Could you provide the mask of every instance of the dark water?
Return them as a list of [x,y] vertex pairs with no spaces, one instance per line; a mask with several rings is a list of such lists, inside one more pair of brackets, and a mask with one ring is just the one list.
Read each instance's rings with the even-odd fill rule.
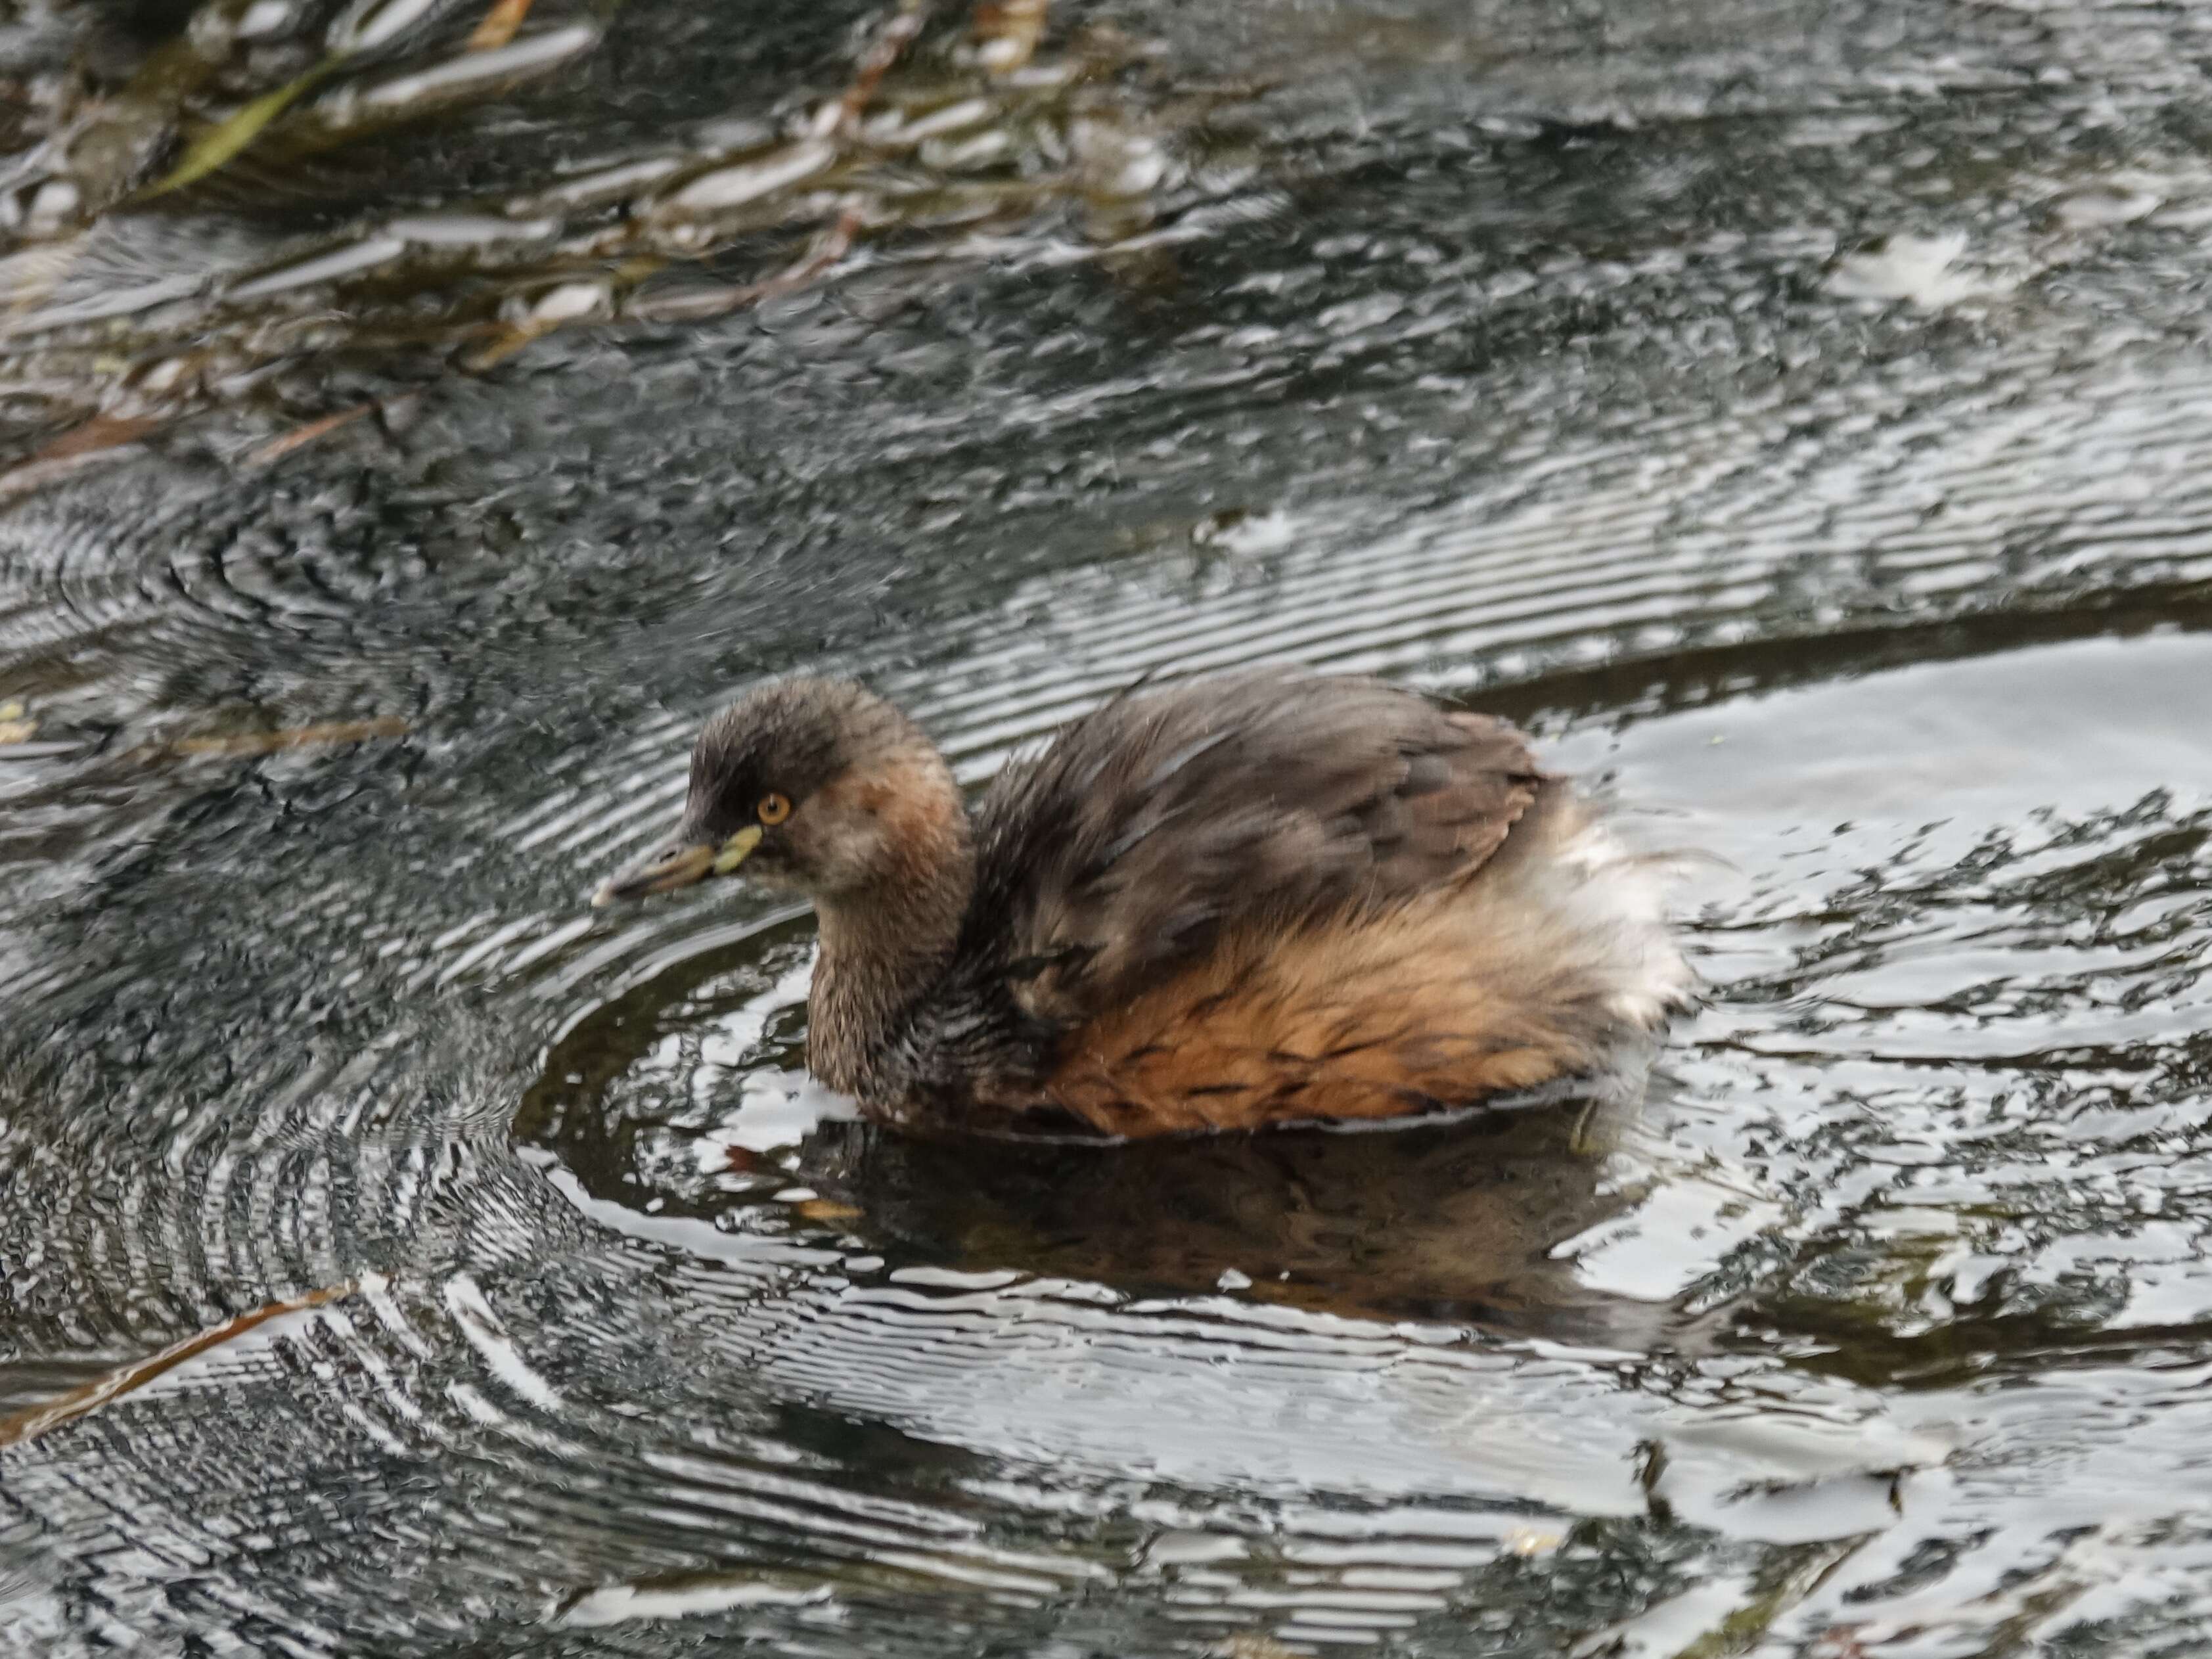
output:
[[[1037,44],[948,8],[872,70],[896,16],[855,7],[538,6],[471,52],[480,5],[23,8],[0,19],[0,1649],[10,1654],[1091,1656],[2185,1654],[2212,1646],[2212,781],[2210,9],[2191,6],[1063,4]],[[1712,1006],[1675,1036],[1640,1118],[1559,1109],[1388,1133],[1097,1150],[915,1146],[864,1132],[799,1073],[810,923],[739,895],[594,916],[582,896],[668,819],[691,726],[739,684],[799,666],[858,671],[912,705],[971,777],[1128,678],[1279,659],[1379,672],[1515,714],[1658,844],[1702,848],[1682,904]]]

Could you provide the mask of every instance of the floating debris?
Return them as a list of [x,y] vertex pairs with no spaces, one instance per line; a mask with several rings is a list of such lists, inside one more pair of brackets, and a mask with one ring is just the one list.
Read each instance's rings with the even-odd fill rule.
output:
[[1515,1528],[1507,1533],[1504,1540],[1505,1547],[1513,1554],[1525,1559],[1553,1553],[1565,1543],[1565,1534],[1559,1530],[1523,1526]]
[[972,29],[975,61],[994,74],[1007,75],[1026,65],[1036,51],[1049,13],[1049,0],[986,0],[976,7]]
[[136,441],[165,424],[167,417],[155,415],[95,414],[45,445],[25,459],[0,470],[0,501],[81,470],[83,466],[127,450]]
[[[413,213],[281,237],[240,230],[161,242],[201,264],[119,287],[101,284],[102,264],[142,220],[190,218],[204,188],[234,191],[275,171],[312,191],[317,174],[294,164],[509,96],[589,56],[621,16],[553,16],[528,0],[493,0],[463,42],[434,24],[451,8],[422,0],[355,5],[319,33],[298,15],[208,1],[174,42],[160,49],[123,88],[15,161],[23,183],[14,194],[52,222],[0,264],[19,296],[0,319],[0,386],[19,424],[0,438],[0,496],[45,486],[88,455],[194,412],[250,399],[286,410],[277,432],[244,456],[260,465],[359,417],[358,396],[297,424],[319,391],[319,368],[339,351],[382,351],[421,371],[484,372],[545,336],[577,326],[693,320],[742,309],[823,279],[868,248],[905,260],[957,252],[981,232],[1069,222],[1101,252],[1141,234],[1152,246],[1198,174],[1185,155],[1218,110],[1251,98],[1256,87],[1176,91],[1164,64],[1111,31],[1076,32],[1050,56],[1046,0],[996,0],[942,22],[923,0],[898,4],[861,38],[842,88],[769,102],[762,113],[698,121],[657,151],[578,158],[542,185],[429,203]],[[275,80],[222,113],[218,89],[252,85],[256,70]],[[1066,259],[1065,240],[1046,240],[1039,253]],[[750,272],[725,263],[740,246]]]
[[356,421],[373,411],[378,405],[372,401],[311,421],[289,434],[256,447],[246,457],[249,465],[264,466]]
[[293,1297],[273,1301],[165,1346],[149,1356],[119,1367],[80,1387],[0,1420],[0,1448],[23,1443],[92,1412],[143,1386],[192,1358],[230,1342],[276,1317],[309,1310],[353,1293],[360,1285],[349,1280]]
[[633,1620],[661,1620],[705,1615],[739,1608],[775,1606],[807,1606],[830,1601],[832,1591],[826,1584],[802,1583],[797,1575],[763,1570],[730,1575],[714,1575],[607,1585],[576,1595],[558,1607],[549,1622],[561,1628],[598,1628]]
[[495,0],[467,41],[467,49],[473,52],[494,49],[507,45],[513,38],[529,12],[532,0]]
[[189,757],[238,757],[266,755],[303,747],[343,744],[405,735],[410,729],[410,722],[398,717],[380,717],[361,720],[325,722],[271,732],[180,738],[170,745],[174,752]]
[[1961,231],[1927,236],[1901,234],[1883,237],[1839,259],[1826,281],[1829,292],[1845,298],[1909,302],[1923,310],[1940,310],[1964,301],[2003,296],[2017,287],[2015,281],[1962,266],[1969,238]]
[[324,82],[343,64],[343,58],[332,56],[283,87],[255,99],[193,143],[173,170],[146,191],[149,199],[186,186],[216,172],[244,151],[275,118],[302,96]]

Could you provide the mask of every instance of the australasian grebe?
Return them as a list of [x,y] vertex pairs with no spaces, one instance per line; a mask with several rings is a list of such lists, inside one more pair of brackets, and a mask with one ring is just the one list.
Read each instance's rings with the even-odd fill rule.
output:
[[901,710],[854,683],[801,678],[762,686],[707,723],[694,750],[686,810],[673,844],[606,883],[594,903],[665,890],[737,870],[814,901],[821,945],[809,1000],[808,1067],[882,1121],[924,1127],[1008,1128],[1056,1109],[1115,1136],[1406,1115],[1577,1076],[1601,1075],[1690,1000],[1693,977],[1667,932],[1659,885],[1507,724],[1371,680],[1262,670],[1126,694],[1067,726],[1042,754],[1002,771],[971,815],[939,749]]

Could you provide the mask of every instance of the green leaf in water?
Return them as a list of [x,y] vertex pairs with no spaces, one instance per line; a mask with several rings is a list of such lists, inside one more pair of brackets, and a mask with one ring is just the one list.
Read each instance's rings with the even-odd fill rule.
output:
[[146,198],[160,196],[192,183],[222,167],[243,151],[278,114],[332,72],[343,60],[343,54],[332,54],[284,86],[255,99],[193,142],[175,169],[143,192]]

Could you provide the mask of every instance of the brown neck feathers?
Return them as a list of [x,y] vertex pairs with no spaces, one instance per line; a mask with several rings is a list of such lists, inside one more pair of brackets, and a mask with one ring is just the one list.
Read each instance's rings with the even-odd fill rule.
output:
[[933,749],[905,756],[854,788],[882,828],[881,872],[854,889],[817,896],[821,951],[809,1000],[809,1069],[830,1086],[874,1103],[893,1104],[911,1086],[915,1056],[902,1046],[910,1012],[947,971],[975,878],[969,816],[949,769]]

